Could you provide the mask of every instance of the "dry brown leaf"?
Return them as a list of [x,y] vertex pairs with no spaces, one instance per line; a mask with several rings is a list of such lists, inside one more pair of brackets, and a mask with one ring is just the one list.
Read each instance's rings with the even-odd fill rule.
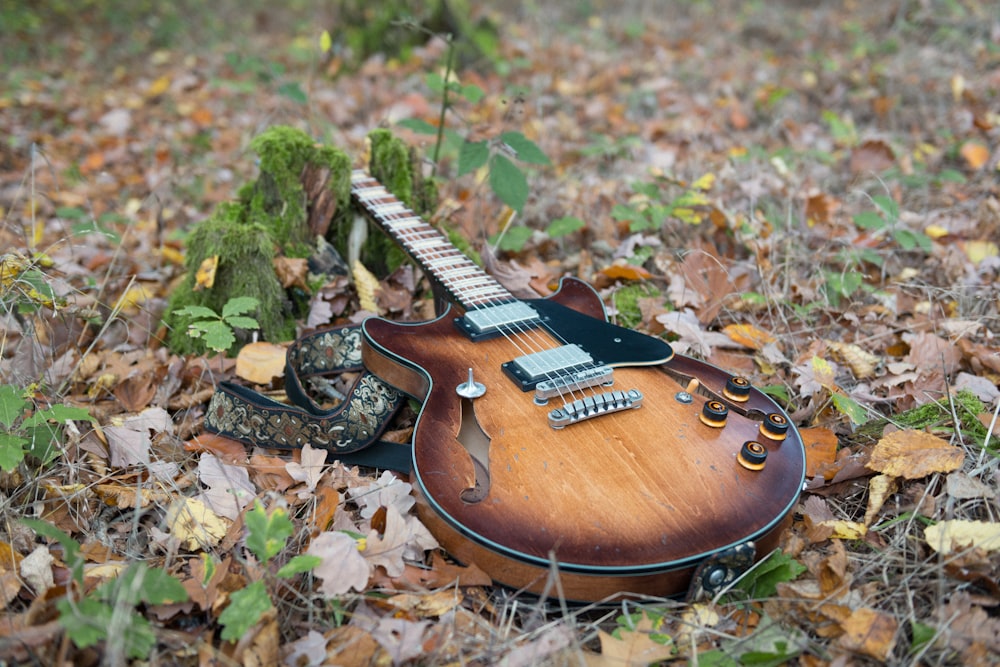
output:
[[596,667],[634,667],[645,666],[672,657],[675,648],[673,642],[660,643],[652,639],[650,635],[658,631],[649,617],[644,612],[642,617],[633,630],[623,628],[619,630],[620,639],[602,630],[599,633],[601,648],[600,655],[587,654],[587,664]]
[[286,289],[296,286],[308,291],[309,289],[307,281],[308,269],[308,260],[305,258],[293,258],[284,256],[280,256],[273,259],[273,266],[277,277],[282,286]]
[[601,270],[601,273],[612,280],[646,280],[652,277],[650,272],[640,266],[625,264],[613,264]]
[[401,593],[388,598],[386,602],[399,610],[417,618],[439,617],[458,606],[462,601],[462,595],[452,588],[426,593]]
[[894,165],[895,161],[895,156],[891,147],[883,141],[877,140],[867,140],[852,150],[850,161],[850,171],[855,174],[872,172],[879,173]]
[[238,463],[247,461],[247,454],[245,445],[238,441],[224,436],[208,432],[203,432],[184,444],[184,449],[193,453],[206,452],[213,454],[221,460],[228,463]]
[[894,617],[887,614],[873,609],[863,607],[853,611],[850,616],[841,623],[844,633],[838,640],[839,644],[850,650],[859,652],[883,662],[887,660],[895,645],[898,622]]
[[961,467],[966,456],[963,450],[934,435],[921,431],[908,429],[893,432],[882,438],[874,447],[867,467],[872,470],[891,476],[909,479],[917,479],[939,472],[950,472]]
[[875,377],[878,365],[881,361],[881,358],[866,351],[856,344],[845,344],[830,340],[827,345],[841,361],[850,367],[855,377],[860,380]]
[[273,378],[283,376],[285,370],[286,350],[284,346],[264,341],[260,341],[245,345],[237,355],[235,371],[239,377],[255,384],[270,384]]
[[806,203],[806,219],[816,222],[824,223],[829,222],[834,212],[839,208],[840,204],[838,200],[825,193],[817,193],[807,198]]

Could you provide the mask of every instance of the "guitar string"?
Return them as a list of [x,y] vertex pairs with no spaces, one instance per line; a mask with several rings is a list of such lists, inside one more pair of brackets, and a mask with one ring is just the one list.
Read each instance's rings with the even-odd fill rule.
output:
[[[514,298],[506,289],[453,247],[442,234],[410,211],[383,188],[379,186],[373,194],[358,195],[369,207],[379,222],[386,226],[393,235],[430,269],[432,273],[464,303],[477,306],[494,304],[497,299],[508,301]],[[517,342],[518,337],[531,344],[530,336],[536,336],[535,345],[540,351],[550,342],[538,343],[541,333],[516,322],[516,332],[512,325],[501,325],[499,319],[492,319],[489,323],[522,353],[527,353]],[[446,275],[447,271],[434,268],[431,262],[444,259],[458,259],[467,262],[451,270],[462,275],[472,275],[471,281],[473,287],[484,284],[488,286],[478,288],[488,290],[485,294],[470,297],[467,289],[459,287]],[[569,371],[556,375],[543,370],[544,376],[552,385],[565,404],[567,390],[575,401],[577,390],[587,390]],[[562,360],[567,368],[573,360],[572,356],[562,347],[556,347],[556,362]],[[441,240],[440,244],[428,244],[427,248],[416,246],[418,242]],[[444,246],[448,253],[430,250],[435,245]],[[549,332],[565,346],[566,341],[556,333]],[[398,226],[398,222],[415,223],[402,228]],[[490,318],[490,311],[479,311]]]
[[[501,285],[450,244],[442,234],[411,211],[375,180],[355,184],[356,190],[375,190],[372,194],[356,192],[357,196],[377,219],[385,227],[439,280],[468,308],[498,305],[496,300],[509,301],[515,298]],[[525,326],[519,322],[505,325],[488,310],[481,311],[487,318],[487,324],[491,325],[522,354],[529,354],[518,342],[517,338],[536,351],[544,351],[549,343],[536,328]],[[576,391],[588,392],[569,370],[553,373],[543,369],[543,376],[552,384],[560,398],[567,405],[566,392],[576,401]],[[566,341],[555,332],[548,332],[564,346],[547,349],[556,349],[555,361],[568,365],[573,361],[572,354],[565,349]],[[470,282],[472,290],[479,289],[487,290],[484,294],[470,296],[470,288],[462,287],[446,274],[456,272]],[[431,263],[436,260],[459,260],[459,266],[443,270],[435,268]],[[430,243],[425,247],[417,246],[421,241],[438,241],[442,243]],[[415,223],[402,229],[396,225],[400,222]],[[443,247],[442,251],[432,250],[435,245]],[[597,395],[597,389],[592,389],[593,394]]]

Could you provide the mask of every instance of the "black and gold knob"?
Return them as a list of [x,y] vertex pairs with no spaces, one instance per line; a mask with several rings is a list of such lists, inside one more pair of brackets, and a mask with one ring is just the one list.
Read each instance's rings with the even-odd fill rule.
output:
[[749,399],[751,384],[747,378],[739,376],[734,376],[729,378],[723,391],[723,395],[727,398],[735,402],[745,402]]
[[702,422],[707,425],[714,428],[720,428],[725,426],[728,414],[728,407],[723,403],[717,400],[709,400],[704,405],[702,411],[699,416]]
[[788,419],[782,415],[777,413],[771,413],[766,416],[759,429],[761,434],[768,439],[775,441],[783,441],[786,437],[789,427]]
[[759,441],[748,441],[743,444],[740,452],[737,457],[738,463],[749,470],[758,471],[764,468],[767,456],[767,450]]

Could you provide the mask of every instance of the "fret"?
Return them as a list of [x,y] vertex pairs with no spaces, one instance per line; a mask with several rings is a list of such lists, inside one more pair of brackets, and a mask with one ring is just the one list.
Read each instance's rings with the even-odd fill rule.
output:
[[419,251],[441,246],[450,247],[450,244],[446,241],[439,237],[433,237],[410,242],[407,243],[409,248],[415,251]]
[[503,286],[453,246],[446,236],[417,215],[376,180],[372,178],[363,170],[354,170],[351,175],[351,194],[369,218],[392,236],[431,276],[445,287],[458,303],[467,308],[510,301],[514,298]]

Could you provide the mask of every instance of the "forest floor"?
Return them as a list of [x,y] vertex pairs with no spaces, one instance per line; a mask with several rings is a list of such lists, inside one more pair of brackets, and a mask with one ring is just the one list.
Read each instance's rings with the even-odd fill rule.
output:
[[[258,172],[250,141],[271,125],[292,125],[360,160],[369,130],[389,126],[431,165],[435,140],[406,119],[439,123],[446,43],[434,38],[401,60],[375,55],[351,69],[330,16],[268,12],[229,17],[233,29],[207,41],[199,31],[159,48],[147,48],[141,26],[82,24],[49,34],[5,63],[0,102],[0,509],[0,663],[38,664],[186,664],[752,664],[996,664],[1000,657],[1000,428],[1000,19],[990,4],[966,1],[657,3],[632,0],[613,10],[534,6],[492,15],[499,37],[495,58],[461,63],[446,125],[470,142],[518,132],[545,152],[549,165],[522,164],[531,192],[508,231],[496,238],[507,212],[482,169],[458,176],[459,150],[447,145],[437,159],[440,205],[431,219],[453,225],[478,249],[498,243],[497,279],[545,294],[566,274],[593,284],[615,321],[670,341],[674,349],[745,376],[785,408],[807,448],[807,485],[777,552],[732,589],[707,601],[643,598],[581,606],[491,585],[480,570],[451,562],[413,515],[406,480],[326,461],[326,451],[251,450],[204,432],[202,418],[217,381],[238,377],[232,358],[172,355],[159,341],[166,300],[183,272],[187,234]],[[431,313],[427,283],[379,275],[382,316],[416,319]],[[362,306],[352,284],[340,279],[316,291],[312,325],[356,321]],[[393,427],[402,441],[412,425],[412,410]]]

